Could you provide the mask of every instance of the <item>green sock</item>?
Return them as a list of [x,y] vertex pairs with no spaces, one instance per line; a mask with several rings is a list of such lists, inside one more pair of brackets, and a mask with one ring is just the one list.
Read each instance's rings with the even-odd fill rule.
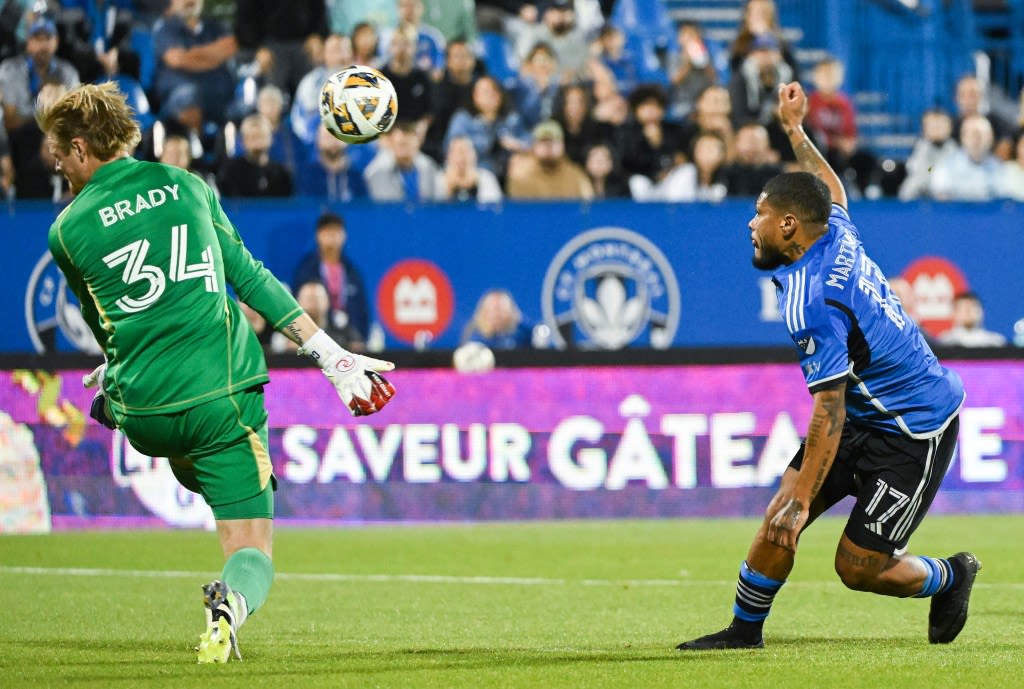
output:
[[249,547],[238,550],[227,560],[222,571],[222,580],[234,591],[241,594],[245,599],[248,613],[250,614],[260,607],[267,599],[274,574],[272,561],[267,555],[257,548]]

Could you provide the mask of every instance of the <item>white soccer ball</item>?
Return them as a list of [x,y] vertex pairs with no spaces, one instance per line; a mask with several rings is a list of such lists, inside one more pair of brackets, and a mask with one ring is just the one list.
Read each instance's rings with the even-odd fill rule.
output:
[[495,357],[492,350],[480,342],[470,341],[457,348],[453,354],[453,366],[459,373],[484,373],[493,370],[495,366]]
[[319,109],[323,126],[335,137],[349,144],[363,143],[374,140],[393,126],[397,115],[397,97],[393,84],[385,75],[372,67],[353,65],[332,74],[322,86]]

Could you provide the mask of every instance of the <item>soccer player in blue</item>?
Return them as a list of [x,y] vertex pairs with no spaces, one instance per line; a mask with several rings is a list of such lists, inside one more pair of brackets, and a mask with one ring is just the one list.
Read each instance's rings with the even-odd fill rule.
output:
[[848,495],[857,498],[835,553],[835,570],[850,589],[897,597],[931,597],[927,637],[932,644],[953,642],[966,622],[970,593],[981,563],[967,551],[943,559],[907,554],[907,543],[929,508],[954,453],[964,392],[959,376],[941,366],[912,320],[907,316],[877,265],[867,256],[846,208],[847,198],[842,183],[803,130],[808,98],[796,82],[779,86],[779,115],[803,172],[784,173],[768,181],[756,202],[756,212],[750,223],[754,267],[773,272],[781,314],[800,355],[800,361],[814,406],[804,442],[785,472],[739,572],[732,623],[722,631],[682,643],[678,650],[762,648],[762,628],[774,598],[793,568],[800,533],[822,513]]

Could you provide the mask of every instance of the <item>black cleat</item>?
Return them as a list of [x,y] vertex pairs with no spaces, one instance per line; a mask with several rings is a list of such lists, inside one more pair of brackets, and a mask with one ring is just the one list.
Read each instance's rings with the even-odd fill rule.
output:
[[952,642],[963,628],[968,616],[968,604],[976,576],[982,565],[974,555],[968,552],[960,552],[947,559],[956,561],[962,566],[963,578],[952,588],[944,593],[932,597],[930,609],[928,634],[929,642],[935,644]]
[[684,651],[744,649],[758,649],[764,647],[763,637],[758,632],[755,636],[742,634],[734,628],[734,624],[721,631],[679,644],[675,649]]

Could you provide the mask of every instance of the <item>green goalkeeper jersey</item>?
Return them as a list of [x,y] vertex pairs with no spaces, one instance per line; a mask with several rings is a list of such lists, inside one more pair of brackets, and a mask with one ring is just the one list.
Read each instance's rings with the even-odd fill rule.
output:
[[49,246],[108,360],[104,390],[115,413],[137,415],[173,413],[269,381],[262,348],[235,300],[227,293],[227,285],[276,329],[296,319],[303,311],[285,287],[248,251],[208,185],[192,173],[170,166],[124,158],[102,165],[49,230]]

